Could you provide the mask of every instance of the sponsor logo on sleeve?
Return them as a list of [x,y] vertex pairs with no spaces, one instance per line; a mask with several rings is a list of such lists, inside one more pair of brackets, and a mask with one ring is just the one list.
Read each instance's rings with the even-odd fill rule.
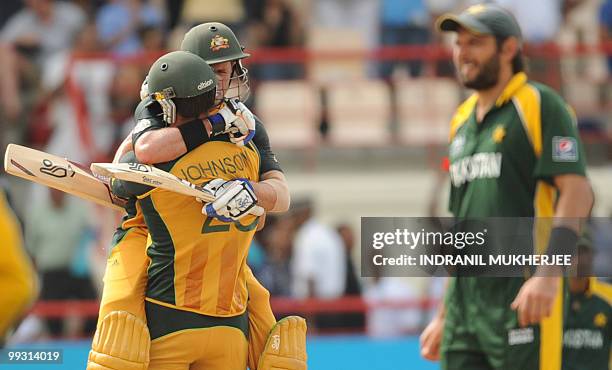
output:
[[577,143],[575,138],[571,137],[567,137],[555,136],[553,139],[553,150],[552,157],[553,161],[558,162],[578,162],[578,148]]

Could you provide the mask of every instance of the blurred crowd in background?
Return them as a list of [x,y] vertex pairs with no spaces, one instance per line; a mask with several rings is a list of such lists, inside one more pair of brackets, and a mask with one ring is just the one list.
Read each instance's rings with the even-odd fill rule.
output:
[[[86,163],[111,160],[114,150],[133,127],[132,114],[139,100],[139,88],[152,61],[165,51],[177,48],[185,32],[192,26],[209,20],[229,24],[252,57],[247,62],[253,97],[247,102],[269,127],[272,144],[288,153],[308,147],[330,147],[338,153],[345,149],[346,141],[334,141],[333,134],[341,125],[341,118],[349,119],[350,133],[339,131],[352,143],[404,146],[444,145],[448,119],[464,94],[452,79],[454,74],[445,39],[435,31],[434,22],[439,14],[462,9],[476,1],[462,0],[166,0],[2,0],[0,7],[0,149],[11,141]],[[345,296],[362,296],[367,303],[439,297],[439,281],[413,279],[409,282],[381,277],[364,283],[354,262],[360,245],[354,222],[327,223],[317,219],[311,198],[296,199],[289,214],[268,217],[266,228],[257,234],[248,259],[253,271],[274,297],[334,299]],[[603,149],[591,154],[596,162],[607,163],[612,155],[609,144],[612,92],[612,0],[498,0],[514,12],[523,30],[532,79],[541,80],[561,90],[577,111],[582,133],[604,142]],[[35,262],[42,281],[41,299],[95,299],[99,293],[106,252],[118,215],[48,189],[11,180],[8,191],[24,227],[25,244]],[[430,311],[417,306],[410,309],[384,307],[363,313],[313,315],[313,329],[356,329],[383,336],[417,332],[427,320]],[[441,121],[441,134],[432,139],[411,126],[406,141],[394,139],[402,130],[402,119],[419,118],[418,109],[426,109],[423,127],[428,130],[432,113]],[[94,322],[48,321],[44,331],[50,336],[91,334]],[[18,334],[28,337],[41,334],[40,322],[29,321]],[[366,99],[371,105],[359,106],[358,81],[365,83]],[[381,120],[382,140],[371,129],[375,120]],[[413,214],[432,215],[427,208],[410,210]],[[357,120],[366,119],[362,131],[355,130]],[[431,96],[423,93],[441,82]],[[342,88],[348,86],[347,98],[342,100]],[[299,131],[299,122],[305,121],[306,131]]]

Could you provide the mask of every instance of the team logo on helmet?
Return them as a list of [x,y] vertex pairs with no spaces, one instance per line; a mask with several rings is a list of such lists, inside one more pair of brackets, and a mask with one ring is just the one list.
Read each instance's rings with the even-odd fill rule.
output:
[[171,99],[175,97],[176,97],[176,93],[172,87],[164,88],[161,92],[157,92],[153,93],[153,95],[154,99],[158,101],[163,100]]
[[223,49],[229,48],[229,40],[219,35],[216,35],[211,39],[210,48],[213,51],[217,51]]

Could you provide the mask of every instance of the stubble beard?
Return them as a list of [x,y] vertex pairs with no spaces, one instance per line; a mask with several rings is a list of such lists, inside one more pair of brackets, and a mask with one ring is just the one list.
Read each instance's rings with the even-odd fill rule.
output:
[[491,58],[484,63],[478,73],[473,79],[469,80],[462,76],[458,67],[457,72],[460,81],[465,87],[476,91],[489,89],[495,86],[499,82],[500,62],[499,54],[494,54]]

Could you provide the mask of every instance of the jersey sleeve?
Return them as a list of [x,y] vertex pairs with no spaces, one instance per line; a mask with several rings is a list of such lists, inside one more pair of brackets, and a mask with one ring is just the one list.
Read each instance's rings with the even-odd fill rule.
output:
[[546,91],[542,93],[541,119],[542,135],[542,152],[536,164],[533,176],[549,181],[555,176],[565,174],[574,174],[586,176],[586,162],[583,148],[576,125],[576,120],[575,115],[569,106],[564,102],[562,98],[555,93]]
[[253,141],[259,151],[261,160],[260,171],[260,175],[273,170],[282,171],[281,167],[278,161],[274,152],[272,151],[268,135],[262,122],[256,116],[256,128],[255,135]]
[[134,119],[136,123],[134,128],[132,131],[132,145],[134,147],[138,139],[145,133],[149,131],[163,128],[168,126],[162,117],[162,110],[158,103],[150,98],[146,98],[140,102],[135,111],[134,115]]

